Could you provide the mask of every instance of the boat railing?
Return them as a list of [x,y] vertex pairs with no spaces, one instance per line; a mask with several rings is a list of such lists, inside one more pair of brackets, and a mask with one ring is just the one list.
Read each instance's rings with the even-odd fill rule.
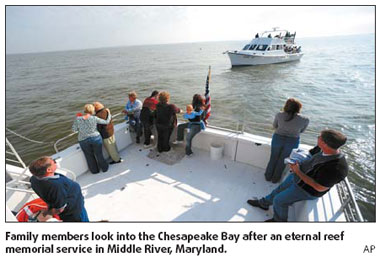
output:
[[[79,132],[73,132],[59,139],[55,142],[53,146],[56,153],[60,152],[59,151],[58,144],[59,144],[63,141],[66,140],[74,135],[78,133]],[[122,116],[122,112],[120,112],[114,115],[112,115],[112,120],[117,123],[120,116]]]
[[349,181],[346,176],[346,178],[338,184],[337,185],[338,192],[340,200],[342,204],[340,208],[333,217],[333,219],[338,217],[340,214],[344,213],[347,221],[350,222],[363,222],[364,220],[356,200]]
[[[337,218],[340,214],[344,213],[347,221],[361,222],[364,221],[357,203],[352,190],[351,185],[346,177],[341,183],[337,184],[338,193],[342,204],[341,208],[337,212],[332,219]],[[237,120],[235,124],[231,124],[231,122],[223,122],[225,123],[229,123],[230,127],[225,127],[208,125],[207,127],[223,131],[232,132],[232,133],[241,134],[245,133],[245,132],[262,134],[264,136],[271,136],[274,130],[271,123],[266,123],[251,121],[247,120],[243,118],[242,120]],[[309,128],[303,133],[306,135],[303,139],[306,144],[312,145],[316,142],[306,138],[316,138],[320,133],[320,132]],[[59,153],[58,144],[78,133],[75,132],[68,135],[57,140],[54,144],[54,148],[57,153]],[[123,116],[121,112],[112,116],[114,123],[117,123],[124,119],[121,118],[117,119],[117,117]],[[184,122],[182,115],[178,115],[178,120]]]

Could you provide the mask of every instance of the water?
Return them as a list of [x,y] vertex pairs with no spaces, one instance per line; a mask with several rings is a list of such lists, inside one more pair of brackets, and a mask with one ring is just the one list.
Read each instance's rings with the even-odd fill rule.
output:
[[[44,144],[34,144],[21,139],[8,132],[7,136],[26,163],[40,156],[55,153],[51,143],[70,133],[75,114],[80,111],[85,103],[100,101],[110,108],[113,113],[120,112],[127,100],[127,93],[135,89],[141,98],[147,97],[154,89],[170,91],[172,102],[183,108],[190,103],[193,93],[203,93],[208,66],[212,67],[211,85],[212,109],[211,125],[237,129],[270,137],[272,133],[270,128],[275,113],[279,111],[288,97],[297,97],[303,104],[302,113],[308,116],[311,121],[308,131],[300,137],[303,143],[316,144],[317,132],[326,127],[342,130],[350,138],[343,150],[347,155],[350,168],[349,178],[363,215],[367,221],[375,221],[375,56],[374,35],[298,39],[298,44],[302,45],[305,54],[300,62],[239,68],[231,68],[228,56],[221,53],[229,49],[239,49],[245,45],[245,41],[196,43],[111,48],[31,54],[6,55],[6,127],[29,138],[48,143]],[[77,138],[71,138],[60,145],[61,149],[75,143]]]

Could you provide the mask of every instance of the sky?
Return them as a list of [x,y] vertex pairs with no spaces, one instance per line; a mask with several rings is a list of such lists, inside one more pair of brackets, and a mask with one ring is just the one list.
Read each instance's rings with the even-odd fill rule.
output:
[[121,46],[163,44],[172,43],[241,40],[250,40],[256,33],[276,27],[296,31],[298,38],[324,36],[362,34],[375,33],[375,8],[371,6],[247,6],[102,6],[6,6],[6,54],[68,50]]

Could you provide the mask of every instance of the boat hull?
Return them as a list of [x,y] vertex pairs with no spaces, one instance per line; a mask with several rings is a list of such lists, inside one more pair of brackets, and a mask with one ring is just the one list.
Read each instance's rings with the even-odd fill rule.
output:
[[262,56],[264,55],[250,55],[231,52],[227,52],[230,59],[232,67],[233,66],[245,66],[262,65],[271,64],[284,63],[293,61],[297,61],[301,59],[303,55],[303,53],[297,53],[293,54]]

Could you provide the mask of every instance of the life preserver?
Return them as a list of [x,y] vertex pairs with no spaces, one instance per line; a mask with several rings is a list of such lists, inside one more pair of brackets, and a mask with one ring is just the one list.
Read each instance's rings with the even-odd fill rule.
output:
[[[19,211],[16,215],[17,220],[20,222],[33,222],[37,221],[37,217],[39,214],[41,210],[44,210],[48,209],[48,205],[41,198],[37,198],[25,204]],[[54,215],[53,218],[60,220],[60,218],[58,215]]]

